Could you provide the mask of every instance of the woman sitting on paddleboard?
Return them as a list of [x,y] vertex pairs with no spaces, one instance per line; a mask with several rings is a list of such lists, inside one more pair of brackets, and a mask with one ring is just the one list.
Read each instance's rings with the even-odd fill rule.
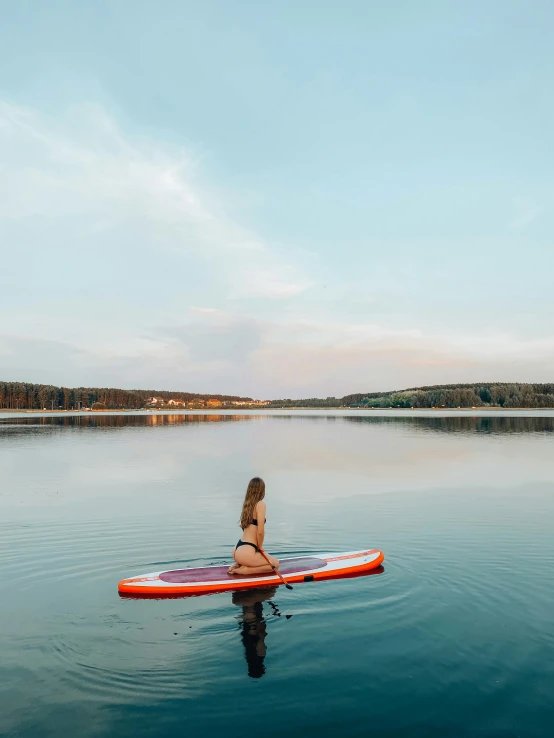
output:
[[265,483],[261,478],[255,477],[249,482],[243,505],[240,523],[243,533],[234,550],[233,555],[235,562],[229,569],[229,574],[248,575],[273,572],[273,567],[279,568],[279,562],[275,557],[265,554],[269,560],[270,564],[262,554],[265,530],[266,515],[266,505],[263,501],[265,494]]

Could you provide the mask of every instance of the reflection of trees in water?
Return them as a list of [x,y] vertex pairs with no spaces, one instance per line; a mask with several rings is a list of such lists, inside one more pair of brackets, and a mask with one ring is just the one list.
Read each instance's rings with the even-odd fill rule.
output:
[[486,417],[481,416],[433,417],[408,417],[404,416],[394,417],[376,416],[372,417],[348,416],[343,419],[348,422],[378,425],[408,426],[419,432],[459,433],[470,434],[478,433],[491,434],[506,434],[554,432],[554,417],[504,417],[500,416]]
[[378,425],[387,425],[391,427],[408,427],[416,432],[508,434],[554,432],[554,417],[460,416],[453,417],[443,416],[432,417],[410,416],[377,416],[366,410],[354,416],[338,415],[319,416],[307,415],[211,414],[163,413],[102,415],[90,414],[82,415],[46,416],[32,415],[16,418],[0,418],[0,426],[47,426],[53,428],[106,428],[147,427],[176,425],[191,426],[202,423],[215,423],[260,420],[275,420],[292,423],[352,423]]
[[469,415],[452,417],[441,415],[435,417],[414,415],[410,416],[393,414],[385,416],[376,414],[372,411],[363,410],[354,415],[347,415],[341,414],[333,415],[287,414],[250,416],[252,417],[277,420],[283,423],[293,423],[303,422],[307,424],[336,423],[354,423],[370,425],[387,425],[398,428],[408,426],[416,432],[463,433],[471,434],[476,433],[492,433],[505,434],[554,432],[554,414],[546,417],[481,416]]
[[[232,603],[242,608],[242,612],[238,619],[240,627],[242,643],[244,647],[249,676],[253,678],[261,678],[266,672],[264,661],[267,651],[265,640],[267,633],[267,624],[264,615],[264,607],[262,603],[266,602],[271,609],[271,614],[280,618],[281,613],[272,599],[277,590],[276,586],[264,589],[256,589],[245,591],[237,591],[232,594]],[[292,615],[285,616],[288,620]]]
[[89,414],[84,415],[44,416],[34,416],[4,419],[4,423],[0,420],[0,424],[13,425],[36,425],[60,427],[89,427],[94,428],[98,427],[107,428],[142,427],[172,425],[185,425],[203,423],[210,423],[231,422],[241,420],[251,420],[253,416],[239,414],[235,415],[215,414],[180,414],[154,414],[134,415],[130,414],[104,415]]

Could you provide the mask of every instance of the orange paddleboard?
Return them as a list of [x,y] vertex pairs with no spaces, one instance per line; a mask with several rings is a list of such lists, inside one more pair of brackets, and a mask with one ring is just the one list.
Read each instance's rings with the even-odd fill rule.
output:
[[[280,585],[281,581],[275,574],[264,574],[248,577],[237,575],[228,575],[228,566],[211,566],[199,568],[189,568],[144,574],[121,580],[118,585],[119,594],[125,595],[161,597],[165,596],[206,594],[226,591]],[[350,577],[370,571],[379,567],[384,559],[384,553],[378,549],[342,553],[330,553],[281,559],[279,571],[290,584],[320,580]]]

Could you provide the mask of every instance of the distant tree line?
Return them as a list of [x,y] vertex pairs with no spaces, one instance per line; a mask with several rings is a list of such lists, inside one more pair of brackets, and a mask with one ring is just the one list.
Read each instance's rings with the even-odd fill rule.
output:
[[269,407],[279,408],[308,407],[415,408],[453,408],[492,407],[517,408],[554,408],[554,384],[530,384],[482,383],[480,384],[436,385],[389,392],[361,393],[346,395],[341,398],[331,397],[324,399],[314,398],[273,400]]
[[252,398],[213,394],[200,394],[184,392],[173,392],[154,390],[128,390],[112,388],[71,388],[48,385],[13,382],[0,382],[0,408],[17,410],[22,409],[57,409],[72,410],[84,407],[90,407],[94,404],[104,405],[108,409],[139,409],[144,407],[147,399],[154,396],[162,398],[166,401],[173,399],[179,399],[188,402],[195,399],[218,399],[222,401],[251,401]]
[[385,393],[369,393],[365,395],[351,395],[343,398],[344,403],[352,406],[382,408],[459,408],[486,407],[521,408],[554,408],[554,384],[487,384],[444,385],[429,386]]
[[[554,384],[490,383],[426,386],[390,392],[360,393],[347,395],[341,398],[336,397],[274,400],[266,407],[275,408],[310,407],[319,408],[339,407],[382,408],[450,408],[493,407],[516,408],[554,408]],[[48,385],[13,382],[0,382],[0,409],[59,409],[70,410],[94,406],[109,409],[142,409],[150,397],[160,397],[166,402],[171,399],[179,399],[187,402],[198,399],[217,399],[223,402],[238,401],[252,401],[252,398],[231,395],[205,394],[151,390],[128,390],[112,388],[71,388]]]
[[284,399],[271,401],[267,407],[274,408],[303,407],[331,407],[335,408],[343,405],[343,402],[341,398],[331,397],[327,397],[326,399],[318,398],[310,398],[297,400],[291,399]]

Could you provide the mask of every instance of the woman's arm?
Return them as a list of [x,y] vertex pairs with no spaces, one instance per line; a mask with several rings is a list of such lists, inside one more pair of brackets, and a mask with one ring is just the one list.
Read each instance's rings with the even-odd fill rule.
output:
[[258,548],[263,549],[263,545],[265,533],[266,503],[261,500],[256,506],[256,517],[258,522],[257,531],[257,542]]

